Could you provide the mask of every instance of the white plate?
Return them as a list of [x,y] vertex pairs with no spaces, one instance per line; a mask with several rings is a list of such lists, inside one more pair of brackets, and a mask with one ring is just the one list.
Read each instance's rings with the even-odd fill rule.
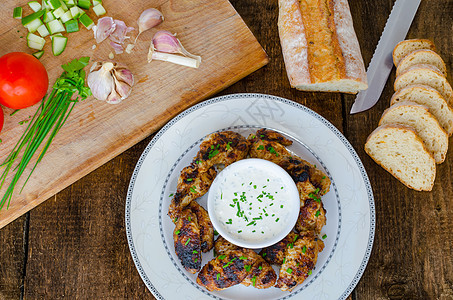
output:
[[[313,111],[292,101],[270,95],[254,94],[236,94],[208,100],[190,108],[173,119],[160,130],[149,144],[141,156],[131,178],[126,201],[126,229],[128,242],[134,262],[145,284],[157,299],[345,299],[355,287],[363,273],[371,253],[375,228],[375,215],[373,194],[366,172],[356,152],[343,135],[329,122]],[[290,150],[324,170],[332,180],[331,190],[322,199],[327,212],[327,223],[320,235],[326,234],[325,248],[319,255],[315,269],[305,282],[290,293],[274,288],[263,290],[238,285],[219,292],[210,292],[195,283],[196,276],[185,271],[181,266],[174,252],[172,234],[174,225],[166,214],[181,169],[190,163],[198,150],[198,145],[205,136],[213,132],[227,129],[237,131],[245,136],[263,127],[279,131],[295,141]],[[212,258],[212,253],[203,254],[203,264]],[[206,195],[199,199],[199,203],[206,207]]]

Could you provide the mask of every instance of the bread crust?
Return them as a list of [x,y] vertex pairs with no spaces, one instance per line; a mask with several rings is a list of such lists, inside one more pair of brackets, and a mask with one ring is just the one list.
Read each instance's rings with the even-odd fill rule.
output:
[[404,57],[411,52],[416,50],[423,49],[428,49],[433,51],[437,51],[436,50],[434,43],[430,40],[426,39],[407,39],[409,40],[404,40],[398,43],[395,47],[392,53],[392,56],[394,64],[397,67],[402,58]]
[[326,47],[330,53],[329,60],[334,61],[332,69],[330,63],[323,65],[329,67],[322,68],[314,61],[314,57],[308,41],[314,42],[312,36],[308,37],[311,28],[306,28],[304,24],[304,17],[307,21],[311,17],[304,15],[299,0],[279,0],[279,11],[278,28],[286,70],[291,86],[301,90],[325,91],[355,93],[362,89],[367,89],[366,73],[357,38],[353,27],[352,18],[347,0],[334,0],[318,1],[319,8],[330,10],[330,16],[322,18],[324,24],[315,24],[314,26],[323,26],[323,33],[330,32],[324,36],[326,38],[316,41],[325,44],[312,46]]

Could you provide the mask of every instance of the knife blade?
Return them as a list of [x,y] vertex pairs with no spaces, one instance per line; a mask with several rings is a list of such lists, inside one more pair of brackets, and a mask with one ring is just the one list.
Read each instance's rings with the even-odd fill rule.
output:
[[392,52],[397,43],[401,41],[405,38],[408,31],[419,6],[421,0],[396,0],[374,53],[367,70],[368,88],[359,92],[351,109],[350,114],[358,113],[369,109],[375,105],[379,99],[383,89],[386,83],[391,70],[393,66]]

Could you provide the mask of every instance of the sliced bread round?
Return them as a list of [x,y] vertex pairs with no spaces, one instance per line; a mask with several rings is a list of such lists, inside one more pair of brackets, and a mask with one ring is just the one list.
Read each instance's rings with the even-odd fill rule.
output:
[[436,163],[441,163],[445,160],[448,147],[448,135],[442,128],[435,117],[429,112],[427,107],[408,101],[400,102],[385,110],[379,122],[379,126],[387,124],[399,124],[412,127],[423,141],[426,147],[433,155]]
[[380,126],[371,133],[365,144],[365,152],[377,163],[408,187],[418,191],[431,191],[434,184],[436,169],[435,160],[422,141],[413,129],[409,127],[393,124],[389,124]]
[[408,70],[396,77],[394,84],[394,90],[398,91],[410,85],[414,85],[419,84],[427,85],[438,90],[450,106],[452,106],[453,100],[453,91],[451,86],[447,80],[437,68],[433,66],[424,64],[414,65],[408,68]]
[[404,40],[398,43],[395,47],[392,54],[395,67],[396,65],[397,67],[399,63],[403,57],[404,57],[411,52],[422,49],[428,49],[434,51],[435,51],[435,46],[433,42],[427,39],[410,39],[408,40]]
[[424,85],[410,85],[394,93],[390,101],[390,105],[394,105],[396,103],[404,101],[411,101],[421,105],[424,105],[428,107],[430,113],[432,113],[437,119],[439,123],[446,132],[451,136],[453,133],[453,110],[447,103],[440,93],[436,90],[428,86]]
[[432,65],[438,68],[444,76],[447,76],[446,65],[442,58],[435,52],[431,50],[425,49],[420,49],[422,50],[417,50],[410,53],[404,57],[402,59],[399,63],[396,72],[396,76],[398,76],[405,71],[411,66],[419,64],[427,64]]

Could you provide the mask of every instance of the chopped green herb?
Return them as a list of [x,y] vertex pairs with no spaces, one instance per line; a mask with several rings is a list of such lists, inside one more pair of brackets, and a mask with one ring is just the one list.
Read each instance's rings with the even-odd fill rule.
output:
[[257,150],[264,150],[264,146],[263,145],[259,145],[257,148]]
[[302,253],[304,253],[305,255],[307,248],[305,245],[302,249]]
[[197,250],[193,250],[192,252],[193,254],[197,254],[199,252]]
[[239,259],[241,260],[245,260],[248,258],[244,256],[240,256]]
[[185,242],[185,245],[188,245],[189,241],[190,243],[191,238],[187,238],[189,239]]
[[217,273],[216,277],[218,281],[220,278],[220,273]]
[[289,268],[285,271],[290,274],[291,274],[293,270],[290,268]]
[[315,215],[317,218],[320,214],[320,211],[318,210]]
[[251,265],[244,265],[245,270],[248,272],[250,272],[251,269]]
[[256,276],[253,276],[253,278],[251,280],[253,284],[253,286],[256,286]]
[[325,233],[322,237],[322,239],[326,239],[327,237],[327,235]]
[[180,231],[181,230],[178,230],[174,233],[177,235],[179,235]]
[[312,270],[309,270],[308,273],[308,275],[311,275],[312,274]]
[[226,257],[226,255],[220,255],[218,258],[221,260],[225,259]]
[[186,179],[187,182],[189,182],[193,181],[193,178],[190,178]]

